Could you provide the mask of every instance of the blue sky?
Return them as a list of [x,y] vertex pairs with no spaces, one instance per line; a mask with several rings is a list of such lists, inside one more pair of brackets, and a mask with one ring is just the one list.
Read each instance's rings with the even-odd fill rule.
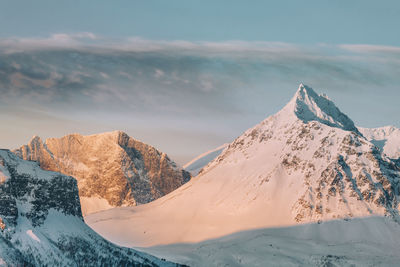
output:
[[73,132],[89,134],[118,129],[157,147],[182,164],[198,154],[232,140],[247,129],[282,108],[295,92],[299,83],[303,82],[321,93],[325,93],[358,125],[366,127],[393,125],[400,127],[400,89],[400,37],[398,33],[400,5],[398,1],[151,1],[0,1],[0,147],[14,148],[27,142],[31,136],[38,134],[44,138],[61,136]]
[[108,37],[122,37],[139,36],[146,39],[209,41],[242,40],[251,41],[274,41],[305,44],[328,43],[332,44],[351,43],[359,43],[389,45],[400,45],[400,35],[396,34],[399,24],[400,2],[395,0],[374,1],[370,0],[317,0],[299,1],[291,0],[269,1],[255,0],[251,1],[235,0],[215,1],[201,0],[136,1],[132,0],[120,1],[90,0],[84,1],[70,0],[66,1],[38,0],[34,1],[16,0],[2,0],[0,11],[0,37],[14,36],[25,37],[47,36],[59,32],[68,33],[89,32]]

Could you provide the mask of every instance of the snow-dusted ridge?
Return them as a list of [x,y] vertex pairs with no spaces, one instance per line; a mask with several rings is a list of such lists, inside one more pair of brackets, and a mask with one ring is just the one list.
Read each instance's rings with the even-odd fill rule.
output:
[[208,151],[201,154],[184,165],[183,168],[194,176],[195,176],[210,162],[222,153],[222,151],[230,144],[224,144],[214,149]]
[[81,211],[76,180],[72,177],[49,171],[42,170],[36,162],[23,161],[8,150],[0,150],[0,173],[7,178],[0,183],[0,265],[13,266],[144,266],[176,266],[176,265],[138,251],[117,246],[103,239],[84,223]]
[[108,239],[119,244],[133,246],[148,246],[186,242],[197,242],[245,230],[260,228],[277,227],[369,216],[385,216],[396,218],[399,212],[400,174],[400,167],[360,133],[351,120],[337,108],[333,102],[326,97],[316,94],[311,88],[301,84],[295,95],[283,109],[276,114],[269,117],[237,138],[195,178],[173,192],[151,203],[136,207],[118,208],[86,216],[85,221],[94,229]]
[[386,127],[372,128],[366,128],[358,127],[359,130],[364,136],[378,147],[388,156],[393,159],[400,159],[400,129],[393,126],[384,126]]
[[286,106],[279,112],[280,116],[288,118],[294,115],[305,123],[312,121],[317,121],[332,127],[340,128],[344,130],[358,132],[358,130],[354,123],[348,116],[341,112],[331,100],[325,95],[319,95],[310,87],[301,83],[296,93]]

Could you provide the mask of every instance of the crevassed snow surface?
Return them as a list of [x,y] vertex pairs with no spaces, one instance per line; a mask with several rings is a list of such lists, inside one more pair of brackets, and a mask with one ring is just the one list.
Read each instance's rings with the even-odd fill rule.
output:
[[183,168],[194,176],[198,175],[199,172],[209,163],[221,154],[222,152],[229,144],[224,144],[212,150],[206,152],[198,156],[189,162],[184,165]]
[[[398,202],[393,200],[399,198],[400,171],[398,166],[383,154],[354,127],[354,123],[335,106],[327,97],[318,95],[309,87],[301,85],[294,97],[282,110],[247,131],[233,142],[196,177],[173,192],[151,203],[137,207],[118,208],[86,216],[85,221],[96,231],[109,240],[121,245],[146,247],[178,243],[196,243],[215,238],[220,238],[240,231],[338,220],[342,222],[358,217],[379,216],[395,216],[398,212]],[[319,240],[312,232],[320,230],[317,224],[316,228],[301,228],[310,230],[304,241],[309,250],[308,257],[318,250]],[[341,245],[339,239],[331,239],[330,231],[339,234],[336,229],[327,227],[321,235],[321,239],[325,237],[325,251],[329,251],[329,246]],[[246,241],[243,246],[237,244],[242,238],[235,240],[227,238],[221,246],[228,251],[230,247],[238,247],[246,255],[251,255],[246,246]],[[291,235],[276,242],[285,244],[289,250],[296,250],[290,243],[296,236],[295,229]],[[371,232],[375,227],[366,227],[364,233],[356,232],[359,239],[365,236],[380,236]],[[219,241],[208,250],[201,250],[200,255],[212,255],[220,246]],[[257,238],[263,245],[273,233],[268,229],[267,234]],[[373,237],[367,240],[370,247],[378,246],[384,241],[376,243]],[[347,240],[343,252],[351,246],[351,240]],[[249,241],[249,247],[257,247],[257,242]],[[299,247],[298,255],[307,252]],[[361,253],[367,255],[371,249]],[[344,231],[342,236],[346,237],[348,233]],[[376,229],[385,229],[385,225]],[[357,225],[350,229],[357,230]],[[338,229],[343,232],[343,226]],[[200,242],[199,248],[204,248]]]

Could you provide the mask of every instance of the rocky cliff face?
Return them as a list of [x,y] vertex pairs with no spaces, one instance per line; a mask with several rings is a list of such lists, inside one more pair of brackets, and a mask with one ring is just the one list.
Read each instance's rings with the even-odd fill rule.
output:
[[0,265],[23,266],[155,266],[164,265],[169,266],[174,265],[146,254],[129,249],[118,247],[106,241],[89,228],[83,221],[80,205],[76,180],[72,177],[40,169],[36,162],[23,161],[7,150],[0,150]]
[[190,174],[180,168],[165,154],[152,147],[132,138],[120,131],[88,136],[75,134],[68,135],[61,138],[50,138],[44,142],[38,137],[34,137],[29,143],[14,151],[16,155],[26,160],[37,161],[41,168],[58,172],[75,177],[78,182],[79,192],[83,213],[86,214],[113,207],[124,206],[132,206],[147,203],[163,196],[190,180]]

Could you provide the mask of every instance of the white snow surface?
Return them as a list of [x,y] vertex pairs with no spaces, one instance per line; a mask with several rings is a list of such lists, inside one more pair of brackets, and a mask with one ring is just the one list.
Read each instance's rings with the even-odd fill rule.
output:
[[213,160],[220,155],[223,151],[229,144],[227,143],[216,148],[201,154],[183,166],[184,169],[189,172],[194,176],[198,175],[199,172],[205,167]]
[[358,127],[359,131],[368,139],[377,146],[388,156],[394,159],[400,158],[400,129],[393,126],[384,126],[386,127],[374,128],[366,128]]
[[88,225],[107,239],[120,245],[127,246],[145,247],[178,243],[196,243],[246,230],[290,226],[307,223],[370,216],[381,216],[398,212],[398,206],[387,208],[379,199],[384,197],[382,191],[391,181],[378,179],[399,179],[399,172],[395,170],[387,170],[383,173],[382,165],[396,168],[391,161],[383,155],[376,154],[375,145],[360,135],[353,122],[336,107],[327,97],[318,95],[310,88],[301,84],[293,99],[279,112],[247,131],[233,142],[196,177],[186,184],[169,194],[151,203],[136,207],[116,208],[86,216],[85,220]]
[[353,121],[340,111],[330,99],[325,95],[319,95],[311,88],[301,83],[298,90],[293,98],[286,107],[290,112],[294,110],[294,112],[298,118],[304,122],[314,121],[318,121],[329,126],[336,127],[346,130],[357,131],[357,129],[354,124]]
[[99,197],[85,197],[81,196],[80,199],[82,211],[82,214],[88,214],[113,208],[106,199]]
[[261,229],[236,233],[216,239],[209,240],[198,243],[184,243],[138,249],[168,260],[191,266],[311,266],[397,266],[400,259],[399,249],[400,245],[400,225],[385,217],[354,218],[348,221],[338,220],[326,222],[319,224],[308,224],[290,227],[285,227]]

